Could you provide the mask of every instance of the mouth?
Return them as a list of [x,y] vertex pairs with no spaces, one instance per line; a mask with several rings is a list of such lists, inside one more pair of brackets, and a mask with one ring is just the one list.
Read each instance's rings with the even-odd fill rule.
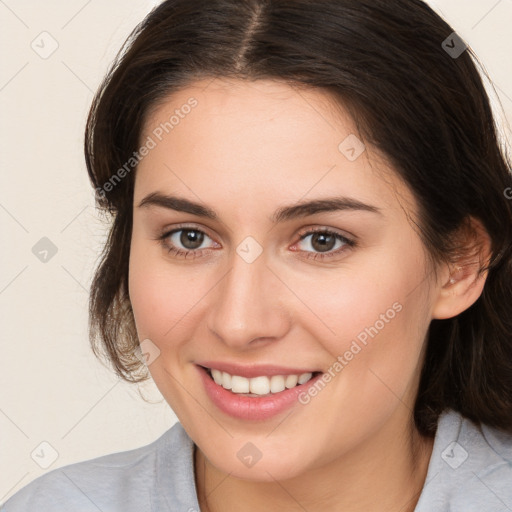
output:
[[[209,366],[196,364],[206,395],[218,411],[237,420],[252,421],[264,421],[283,413],[292,408],[304,410],[300,397],[303,393],[307,393],[309,388],[315,385],[324,373],[319,371],[297,371],[274,367],[245,367],[216,364],[217,368],[212,368],[213,364]],[[244,372],[244,376],[236,374]],[[230,368],[230,372],[224,371]]]
[[211,379],[218,385],[234,394],[249,397],[257,397],[273,395],[280,393],[288,389],[292,389],[305,384],[323,372],[317,371],[305,372],[292,374],[272,375],[261,375],[253,377],[246,377],[239,375],[233,374],[213,368],[202,367]]

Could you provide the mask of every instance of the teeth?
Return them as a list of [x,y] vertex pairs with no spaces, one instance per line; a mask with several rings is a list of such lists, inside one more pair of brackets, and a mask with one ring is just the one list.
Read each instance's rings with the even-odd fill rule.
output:
[[233,375],[214,369],[210,369],[213,379],[215,383],[234,393],[241,394],[246,394],[251,393],[255,395],[266,395],[270,393],[278,393],[287,389],[291,389],[297,385],[301,385],[307,382],[312,378],[313,374],[310,372],[297,375],[276,375],[271,377],[263,376],[254,377],[249,379],[241,376]]
[[264,376],[248,379],[243,379],[249,382],[250,392],[259,395],[264,395],[270,393],[270,381],[268,377]]
[[222,385],[222,372],[218,370],[214,369],[211,369],[212,376],[216,384],[221,385]]
[[244,378],[240,376],[232,376],[231,379],[231,383],[232,387],[231,390],[235,393],[249,393],[250,389],[250,383],[249,379]]
[[305,383],[311,379],[312,377],[312,373],[307,373],[300,375],[298,378],[298,384],[301,385]]
[[286,377],[285,384],[286,388],[292,388],[296,386],[298,381],[298,376],[296,375],[289,375]]
[[278,376],[272,376],[270,379],[270,392],[275,393],[280,392],[286,389],[284,376],[276,375]]
[[232,376],[229,374],[225,372],[222,372],[222,381],[221,385],[226,389],[231,389],[232,385]]

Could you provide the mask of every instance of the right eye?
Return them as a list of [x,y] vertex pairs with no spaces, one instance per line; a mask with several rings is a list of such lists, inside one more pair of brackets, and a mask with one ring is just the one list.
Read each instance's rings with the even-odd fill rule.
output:
[[[193,255],[194,258],[200,256],[208,247],[200,248],[207,239],[214,241],[203,231],[192,227],[181,227],[178,229],[173,229],[162,234],[159,238],[163,247],[171,254],[173,254],[179,257],[185,257]],[[214,246],[220,246],[215,241]]]

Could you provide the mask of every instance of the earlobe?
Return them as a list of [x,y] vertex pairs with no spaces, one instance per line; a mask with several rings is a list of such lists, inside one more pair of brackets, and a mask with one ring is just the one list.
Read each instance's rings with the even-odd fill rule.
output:
[[467,309],[477,301],[483,290],[487,277],[488,271],[484,270],[490,259],[491,249],[491,241],[489,235],[478,220],[471,218],[471,234],[472,240],[466,240],[466,247],[470,248],[457,262],[454,266],[448,268],[449,276],[445,278],[438,289],[438,296],[432,311],[432,319],[444,319],[453,318]]

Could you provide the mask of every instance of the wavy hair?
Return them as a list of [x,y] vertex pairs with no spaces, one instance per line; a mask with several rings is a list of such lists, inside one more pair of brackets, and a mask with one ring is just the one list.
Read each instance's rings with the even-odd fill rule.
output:
[[414,412],[414,420],[421,434],[433,436],[440,413],[448,406],[472,420],[512,432],[512,200],[512,178],[504,144],[500,143],[497,127],[476,58],[445,21],[421,0],[169,0],[156,7],[132,32],[98,90],[90,109],[85,136],[85,157],[89,176],[96,193],[96,206],[111,218],[110,232],[93,279],[89,307],[89,333],[94,354],[109,361],[119,376],[134,383],[148,378],[148,371],[134,353],[139,343],[128,293],[128,271],[135,167],[132,172],[119,172],[139,147],[141,130],[148,113],[174,92],[200,79],[221,77],[254,80],[262,78],[280,80],[292,86],[308,86],[328,91],[349,109],[366,140],[384,153],[419,204],[418,227],[424,246],[434,261],[452,261],[460,249],[457,235],[471,216],[479,220],[491,237],[491,259],[481,270],[489,272],[482,294],[472,306],[454,318],[432,321],[427,336],[427,345]]

